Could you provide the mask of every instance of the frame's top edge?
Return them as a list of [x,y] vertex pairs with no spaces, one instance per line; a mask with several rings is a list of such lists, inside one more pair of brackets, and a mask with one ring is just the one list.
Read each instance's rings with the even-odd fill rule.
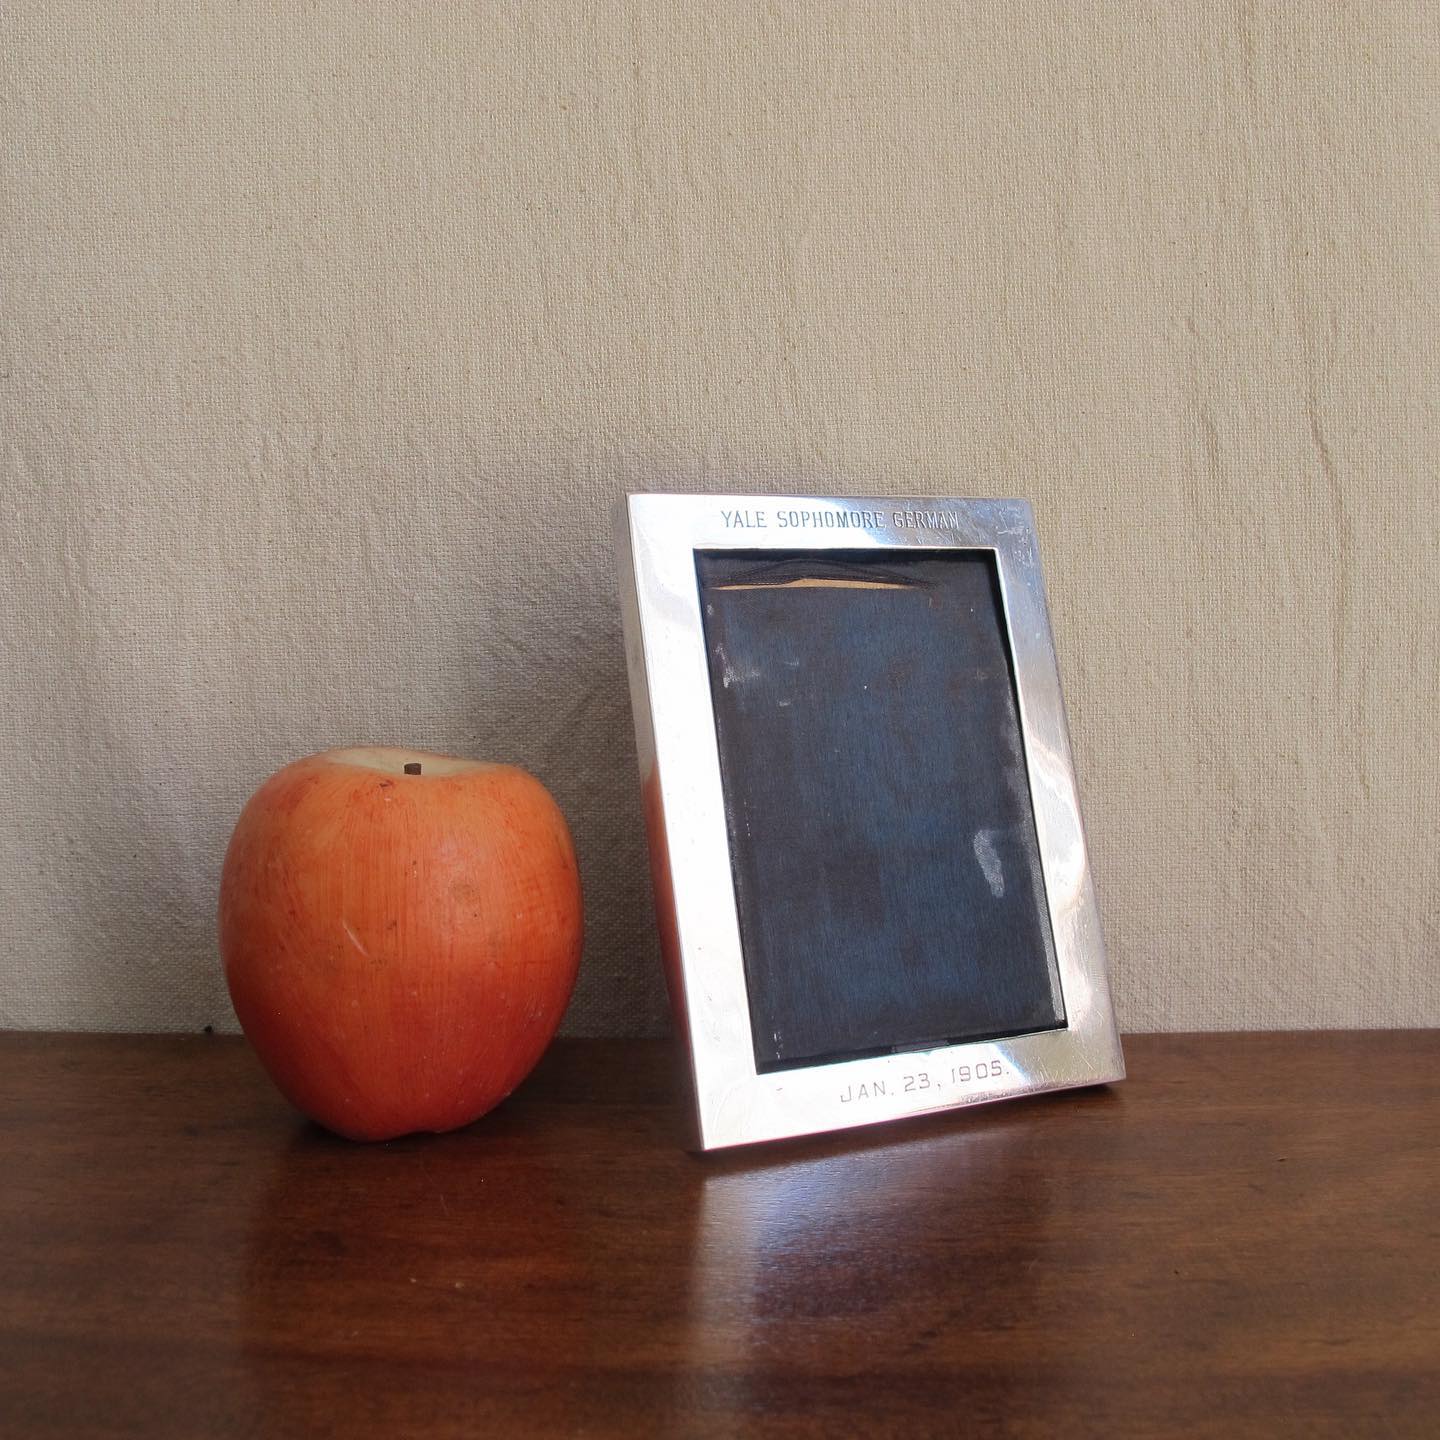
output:
[[1022,496],[937,495],[884,495],[804,493],[724,492],[624,492],[623,503],[628,509],[638,504],[692,507],[727,502],[750,504],[807,504],[816,503],[861,506],[902,506],[947,505],[987,506],[1011,505],[1033,510],[1032,501]]
[[732,546],[743,539],[750,548],[776,549],[805,536],[804,544],[829,549],[857,541],[866,547],[941,548],[975,544],[1033,547],[1037,529],[1032,503],[1022,498],[758,494],[678,494],[659,492],[627,493],[620,507],[623,523],[634,543]]

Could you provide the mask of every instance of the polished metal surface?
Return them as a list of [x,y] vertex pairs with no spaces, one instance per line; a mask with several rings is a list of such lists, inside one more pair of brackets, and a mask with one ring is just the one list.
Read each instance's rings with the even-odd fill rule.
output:
[[[1079,811],[1069,742],[1030,506],[1018,500],[632,495],[621,503],[617,531],[624,630],[662,946],[676,1019],[689,1048],[699,1148],[708,1149],[853,1126],[1030,1093],[1118,1080],[1125,1071],[1108,988],[1103,944]],[[853,550],[988,549],[995,557],[1012,655],[1034,817],[1066,1016],[1065,1028],[1008,1038],[757,1073],[725,816],[719,755],[695,565],[696,550]]]

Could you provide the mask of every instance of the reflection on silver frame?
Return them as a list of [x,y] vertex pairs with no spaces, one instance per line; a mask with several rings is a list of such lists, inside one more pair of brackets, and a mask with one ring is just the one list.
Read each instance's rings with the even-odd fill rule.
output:
[[[699,1149],[709,1149],[853,1126],[1024,1094],[1119,1080],[1125,1072],[1107,981],[1103,944],[1082,829],[1055,656],[1028,502],[1008,500],[632,495],[621,504],[618,539],[626,646],[661,938],[674,1012],[690,1056]],[[695,564],[696,551],[958,549],[993,552],[1008,633],[1043,876],[1064,1001],[1064,1029],[757,1073],[729,848],[717,737]]]

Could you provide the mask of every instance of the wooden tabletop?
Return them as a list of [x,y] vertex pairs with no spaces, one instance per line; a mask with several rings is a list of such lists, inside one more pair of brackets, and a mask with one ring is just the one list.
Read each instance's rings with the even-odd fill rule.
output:
[[466,1132],[366,1147],[334,1139],[302,1122],[274,1092],[241,1040],[0,1035],[0,1435],[20,1436],[1017,1435],[1440,1435],[1440,1032],[1129,1038],[1127,1083],[704,1159],[681,1152],[669,1047],[646,1042],[560,1042],[513,1100]]

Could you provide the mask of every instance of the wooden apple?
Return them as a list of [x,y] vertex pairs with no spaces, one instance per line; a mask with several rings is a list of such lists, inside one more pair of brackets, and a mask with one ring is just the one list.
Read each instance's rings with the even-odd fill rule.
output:
[[373,1140],[467,1125],[499,1102],[528,1074],[553,1036],[573,989],[582,945],[582,898],[571,838],[561,811],[541,783],[517,768],[394,748],[332,749],[289,765],[266,781],[243,809],[225,858],[220,893],[220,944],[227,982],[240,1024],[275,1083],[297,1108],[342,1136]]

